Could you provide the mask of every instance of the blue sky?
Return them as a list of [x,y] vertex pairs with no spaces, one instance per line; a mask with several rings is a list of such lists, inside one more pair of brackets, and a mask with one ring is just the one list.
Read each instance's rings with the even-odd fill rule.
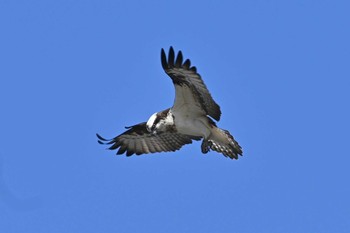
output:
[[[349,140],[350,34],[349,1],[306,0],[284,1],[267,0],[249,1],[103,1],[1,0],[0,5],[0,104],[1,108],[0,135],[0,232],[126,232],[316,232],[350,232]],[[244,156],[235,161],[213,152],[202,155],[199,141],[186,146],[178,152],[128,157],[115,155],[97,143],[95,132],[109,138],[124,132],[122,127],[146,121],[152,113],[170,107],[174,97],[173,85],[162,69],[160,62],[160,49],[172,46],[183,53],[198,69],[214,98],[220,105],[223,113],[219,126],[230,131],[243,147]]]

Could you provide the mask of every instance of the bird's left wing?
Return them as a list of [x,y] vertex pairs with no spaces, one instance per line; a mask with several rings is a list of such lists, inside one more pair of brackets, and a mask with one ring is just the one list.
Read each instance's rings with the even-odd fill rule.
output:
[[108,149],[112,150],[119,149],[116,154],[124,154],[126,151],[126,156],[130,156],[134,154],[138,155],[151,153],[162,152],[175,151],[180,149],[183,145],[192,143],[192,139],[197,140],[201,139],[198,137],[192,137],[174,132],[164,132],[157,134],[153,134],[147,131],[146,122],[144,122],[130,127],[126,127],[128,130],[112,139],[109,140],[104,138],[97,134],[99,144],[111,145]]

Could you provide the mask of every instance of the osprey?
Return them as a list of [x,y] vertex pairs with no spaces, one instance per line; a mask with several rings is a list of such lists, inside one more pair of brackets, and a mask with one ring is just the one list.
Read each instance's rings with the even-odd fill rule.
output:
[[174,104],[171,108],[155,113],[150,117],[148,121],[129,127],[124,127],[128,130],[112,139],[108,140],[97,134],[99,144],[110,144],[109,150],[119,149],[116,154],[122,154],[126,152],[126,156],[137,155],[160,152],[166,152],[179,150],[183,145],[192,143],[192,140],[199,140],[203,139],[201,146],[202,153],[207,153],[210,149],[218,152],[232,159],[238,159],[238,155],[242,155],[242,150],[240,146],[231,134],[226,130],[218,128],[216,124],[212,119],[220,121],[221,111],[219,105],[215,102],[199,74],[198,74],[195,66],[191,66],[191,62],[187,58],[183,63],[183,56],[181,51],[175,56],[174,48],[170,47],[167,59],[164,49],[161,50],[161,63],[164,70],[172,80],[176,91]]

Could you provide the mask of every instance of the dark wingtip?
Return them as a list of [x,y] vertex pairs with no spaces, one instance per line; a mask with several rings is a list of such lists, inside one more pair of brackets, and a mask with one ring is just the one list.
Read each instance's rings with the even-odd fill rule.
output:
[[183,65],[186,69],[190,69],[191,63],[189,59],[186,59]]
[[98,139],[98,143],[104,145],[112,144],[114,143],[113,139],[106,139],[101,136],[100,135],[96,133],[96,135]]
[[127,149],[128,148],[121,146],[123,147],[120,147],[116,154],[119,155],[120,155],[124,154]]
[[169,67],[174,67],[175,55],[175,53],[173,47],[171,46],[169,50],[168,59],[168,63]]
[[180,67],[182,66],[183,58],[182,52],[180,51],[179,51],[176,59],[175,66],[179,68]]
[[126,155],[128,157],[134,154],[134,152],[130,150],[127,150]]
[[164,70],[168,69],[168,65],[167,61],[166,54],[163,48],[161,50],[161,61],[163,69],[166,69]]
[[[96,134],[97,138],[98,136],[99,142],[100,140],[103,141],[110,141],[106,139],[101,136],[97,133]],[[102,142],[102,144],[103,144],[103,143]]]

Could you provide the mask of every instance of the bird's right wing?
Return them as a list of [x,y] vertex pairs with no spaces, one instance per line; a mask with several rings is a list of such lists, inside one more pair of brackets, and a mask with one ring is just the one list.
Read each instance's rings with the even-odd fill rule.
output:
[[183,56],[180,50],[175,58],[175,54],[174,49],[170,46],[168,58],[163,48],[161,51],[161,60],[162,66],[165,72],[169,75],[172,80],[175,87],[176,93],[175,101],[173,109],[175,111],[181,111],[181,109],[184,105],[188,105],[184,111],[190,110],[194,115],[198,114],[199,115],[204,114],[210,116],[217,121],[221,120],[220,119],[221,113],[220,106],[215,102],[197,70],[195,66],[191,66],[191,63],[189,59],[183,60]]
[[130,156],[134,154],[138,155],[151,153],[162,152],[175,151],[180,149],[183,145],[192,143],[192,139],[197,140],[201,139],[198,137],[192,137],[174,132],[164,132],[156,134],[153,134],[147,131],[146,122],[144,122],[130,127],[126,127],[128,130],[112,139],[109,140],[104,138],[97,134],[99,144],[111,145],[108,149],[112,150],[119,149],[116,154],[122,154],[126,152],[126,156]]

